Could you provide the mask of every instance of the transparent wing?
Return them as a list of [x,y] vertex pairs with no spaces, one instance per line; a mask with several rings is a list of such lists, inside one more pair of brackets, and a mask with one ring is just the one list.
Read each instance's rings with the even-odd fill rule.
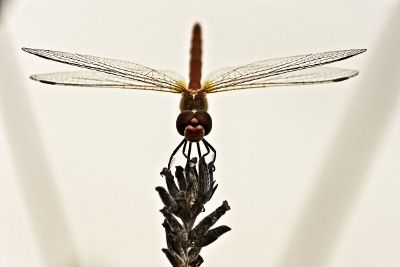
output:
[[[137,64],[125,61],[110,59],[87,55],[75,54],[57,51],[39,49],[23,48],[23,51],[30,53],[43,58],[75,66],[92,70],[88,72],[76,72],[48,74],[40,74],[31,76],[33,79],[52,84],[93,86],[104,84],[109,84],[102,87],[120,87],[117,85],[123,85],[122,88],[141,89],[174,92],[181,92],[186,89],[183,81],[171,77],[166,73],[159,71]],[[95,72],[100,72],[92,77],[91,77]],[[104,81],[100,79],[105,79]]]
[[338,61],[346,59],[366,51],[366,49],[353,49],[349,50],[332,51],[321,53],[302,55],[280,58],[264,60],[233,68],[226,68],[211,74],[204,83],[203,90],[209,93],[223,91],[279,85],[304,84],[332,82],[337,81],[355,76],[358,73],[351,70],[330,69],[326,69],[319,68],[314,71],[305,71],[307,69]]
[[87,70],[89,71],[79,71],[59,72],[39,74],[31,75],[30,78],[37,81],[44,83],[56,85],[78,86],[83,87],[99,87],[118,88],[127,89],[148,90],[169,92],[178,93],[178,91],[138,82],[101,72]]
[[176,81],[178,81],[182,83],[183,84],[185,83],[182,81],[186,80],[179,74],[173,71],[169,70],[156,70],[159,72],[167,76],[168,76]]
[[228,91],[236,90],[241,89],[262,88],[274,86],[283,86],[298,85],[317,84],[335,82],[337,82],[345,80],[355,76],[359,73],[357,70],[344,69],[328,67],[315,67],[315,68],[300,70],[282,74],[261,79],[250,82],[237,85],[227,86],[223,88],[216,90],[208,91],[208,93]]

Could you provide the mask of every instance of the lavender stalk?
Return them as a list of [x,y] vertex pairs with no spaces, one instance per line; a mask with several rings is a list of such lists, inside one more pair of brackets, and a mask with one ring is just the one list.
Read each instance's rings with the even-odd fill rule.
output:
[[200,254],[202,248],[212,243],[225,233],[232,229],[226,225],[211,228],[230,208],[226,200],[213,212],[204,218],[195,226],[195,222],[198,215],[205,210],[204,206],[212,197],[217,187],[213,175],[215,169],[213,162],[207,164],[204,157],[201,157],[197,167],[197,159],[194,158],[187,162],[186,167],[176,166],[175,177],[168,168],[164,168],[160,174],[166,179],[167,189],[163,187],[155,187],[164,205],[165,205],[160,211],[164,216],[163,226],[165,230],[167,247],[162,250],[173,267],[198,267],[203,263],[203,259]]

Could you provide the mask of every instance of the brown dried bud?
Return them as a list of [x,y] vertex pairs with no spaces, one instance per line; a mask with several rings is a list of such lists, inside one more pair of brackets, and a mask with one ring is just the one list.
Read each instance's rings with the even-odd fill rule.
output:
[[203,258],[199,255],[193,262],[190,262],[190,267],[198,267],[204,262]]
[[215,228],[208,231],[205,236],[201,237],[197,240],[195,242],[195,246],[198,247],[202,247],[206,246],[210,244],[216,240],[222,235],[227,232],[231,230],[231,228],[223,225]]
[[174,267],[184,267],[186,266],[183,259],[180,257],[174,252],[167,249],[162,249],[162,250],[165,254],[168,259],[172,265]]
[[169,169],[165,168],[164,167],[162,171],[160,174],[165,177],[168,190],[170,194],[174,197],[179,193],[179,190],[174,180],[174,177]]
[[165,217],[166,220],[165,220],[168,225],[170,228],[171,232],[177,235],[181,241],[187,242],[187,236],[185,228],[180,224],[173,214],[169,212],[164,209],[161,210],[161,211]]
[[227,210],[231,209],[230,208],[227,202],[228,201],[224,201],[222,205],[215,210],[214,212],[207,216],[202,220],[193,229],[189,234],[189,239],[194,240],[195,240],[205,235],[209,228],[215,224],[221,216],[225,214]]
[[188,253],[189,258],[189,262],[194,262],[196,260],[200,253],[201,249],[201,247],[194,247],[190,249]]
[[170,208],[171,212],[176,212],[178,209],[178,205],[175,200],[163,187],[159,186],[155,188],[159,195],[163,203],[166,207]]
[[200,175],[201,179],[199,179],[199,192],[202,196],[207,194],[211,187],[212,181],[211,179],[209,170],[204,158],[201,158],[199,164],[199,177]]
[[181,191],[186,191],[187,187],[187,182],[184,175],[184,169],[180,166],[176,166],[176,170],[175,175],[177,179],[179,187]]

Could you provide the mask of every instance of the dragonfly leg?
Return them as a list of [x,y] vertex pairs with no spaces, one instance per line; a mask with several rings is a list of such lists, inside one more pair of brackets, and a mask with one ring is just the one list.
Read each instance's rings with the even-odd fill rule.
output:
[[199,159],[201,158],[201,153],[200,146],[199,142],[196,142],[197,148]]
[[183,148],[182,152],[186,159],[187,159],[187,164],[190,160],[191,150],[192,146],[192,142],[189,141],[188,152],[188,154],[185,153],[186,147],[186,145],[188,141],[186,139],[186,141]]
[[206,155],[211,151],[208,150],[212,149],[210,150],[214,153],[213,158],[211,162],[212,163],[214,163],[216,159],[216,151],[213,146],[212,146],[204,139],[202,139],[203,142],[208,151]]
[[189,146],[188,151],[187,159],[189,162],[190,159],[192,146],[192,142],[189,142]]
[[203,157],[207,157],[205,156],[209,155],[210,151],[210,148],[204,143],[204,139],[203,138],[203,143],[207,151],[208,152],[204,154]]
[[[170,169],[175,160],[175,155],[183,145],[182,152],[182,153],[187,160],[188,161],[190,161],[191,157],[192,149],[193,142],[188,141],[185,137],[174,150],[171,155],[169,161],[168,165],[168,169]],[[205,157],[210,154],[211,150],[214,154],[212,157],[212,163],[214,163],[216,158],[216,151],[206,140],[202,139],[204,147],[208,151],[204,154],[202,154],[200,143],[201,142],[196,142],[197,151],[199,159]]]
[[187,157],[185,153],[187,144],[187,140],[186,138],[183,146],[182,152],[186,159],[186,157]]
[[172,153],[172,155],[170,157],[168,165],[168,169],[170,169],[172,162],[173,164],[174,158],[175,155],[182,145],[184,145],[184,150],[187,142],[186,138],[185,140],[184,138],[181,142],[175,149]]

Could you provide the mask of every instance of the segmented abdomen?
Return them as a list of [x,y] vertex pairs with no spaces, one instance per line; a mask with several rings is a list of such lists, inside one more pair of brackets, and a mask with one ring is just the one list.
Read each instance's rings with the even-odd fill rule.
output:
[[193,28],[192,35],[190,55],[190,72],[189,74],[190,78],[189,85],[189,89],[200,89],[201,87],[201,74],[202,60],[201,62],[202,48],[201,29],[200,24],[196,23]]

